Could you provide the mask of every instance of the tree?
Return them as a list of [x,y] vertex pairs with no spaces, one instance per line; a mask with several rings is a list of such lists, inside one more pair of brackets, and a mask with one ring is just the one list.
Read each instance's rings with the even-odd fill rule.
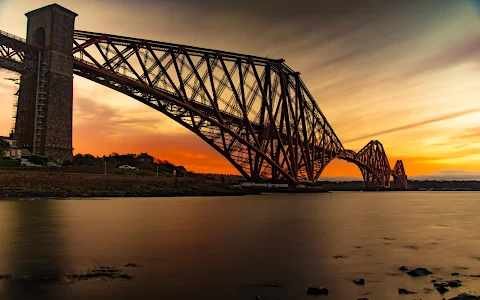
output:
[[94,159],[96,158],[92,155],[90,154],[86,154],[83,156],[85,160],[89,160]]
[[29,161],[37,165],[44,165],[50,160],[47,157],[34,154],[30,156]]
[[4,153],[4,152],[7,148],[8,150],[9,144],[1,138],[0,139],[0,157],[3,157]]
[[84,160],[84,165],[87,166],[95,166],[99,165],[99,163],[101,159],[97,158],[90,154],[86,154],[83,156]]
[[162,160],[160,164],[169,169],[174,169],[175,167],[175,165],[171,163],[167,160]]
[[76,154],[73,158],[72,164],[75,166],[80,166],[84,165],[84,158],[82,154]]

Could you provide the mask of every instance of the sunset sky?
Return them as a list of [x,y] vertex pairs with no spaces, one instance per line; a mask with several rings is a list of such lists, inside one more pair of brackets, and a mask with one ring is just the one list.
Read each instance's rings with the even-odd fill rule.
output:
[[[480,7],[471,0],[377,0],[271,1],[258,1],[140,0],[133,1],[87,0],[58,0],[57,3],[79,14],[76,20],[77,29],[225,50],[273,58],[284,58],[291,68],[301,73],[302,78],[345,147],[357,151],[372,139],[379,139],[384,145],[392,167],[397,159],[402,159],[409,178],[464,179],[480,179]],[[147,152],[158,158],[170,160],[191,170],[218,173],[236,173],[235,169],[219,154],[199,138],[160,113],[126,96],[79,77],[74,78],[74,153],[109,154],[113,152]],[[0,29],[24,38],[26,30],[26,12],[53,3],[45,0],[0,0]],[[2,79],[16,75],[0,69],[0,135],[8,135],[11,123],[13,83]],[[323,177],[362,177],[356,165],[335,160],[325,170]]]

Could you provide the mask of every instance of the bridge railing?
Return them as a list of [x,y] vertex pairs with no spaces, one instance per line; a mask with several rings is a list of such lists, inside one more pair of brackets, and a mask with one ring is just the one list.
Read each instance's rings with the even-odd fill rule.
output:
[[16,40],[21,42],[26,43],[26,40],[22,38],[9,33],[4,31],[0,30],[0,35],[3,35]]

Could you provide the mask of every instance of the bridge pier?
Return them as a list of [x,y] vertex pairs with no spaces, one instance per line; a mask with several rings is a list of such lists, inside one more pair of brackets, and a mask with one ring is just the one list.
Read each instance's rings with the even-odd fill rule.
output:
[[365,187],[364,186],[364,191],[377,191],[382,190],[382,187],[375,184],[370,184],[364,181]]
[[398,176],[394,176],[393,184],[392,189],[397,190],[408,190],[408,180],[406,175],[402,175]]
[[72,123],[73,101],[73,61],[72,52],[74,25],[76,14],[56,4],[54,4],[27,13],[27,44],[36,45],[43,48],[40,58],[35,63],[37,67],[37,75],[22,75],[20,85],[17,118],[15,129],[15,137],[22,147],[29,149],[33,153],[43,155],[54,158],[58,162],[72,159]]

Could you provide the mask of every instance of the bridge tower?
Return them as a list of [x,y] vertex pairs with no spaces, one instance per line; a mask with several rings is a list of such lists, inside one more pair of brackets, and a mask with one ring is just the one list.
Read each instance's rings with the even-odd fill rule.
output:
[[33,75],[22,75],[20,85],[17,116],[15,128],[15,137],[22,147],[29,149],[32,153],[39,154],[54,158],[58,163],[72,158],[72,123],[73,101],[73,63],[72,52],[74,25],[77,14],[57,4],[53,4],[27,13],[27,43],[43,47],[42,53],[39,60],[35,62],[37,73]]

